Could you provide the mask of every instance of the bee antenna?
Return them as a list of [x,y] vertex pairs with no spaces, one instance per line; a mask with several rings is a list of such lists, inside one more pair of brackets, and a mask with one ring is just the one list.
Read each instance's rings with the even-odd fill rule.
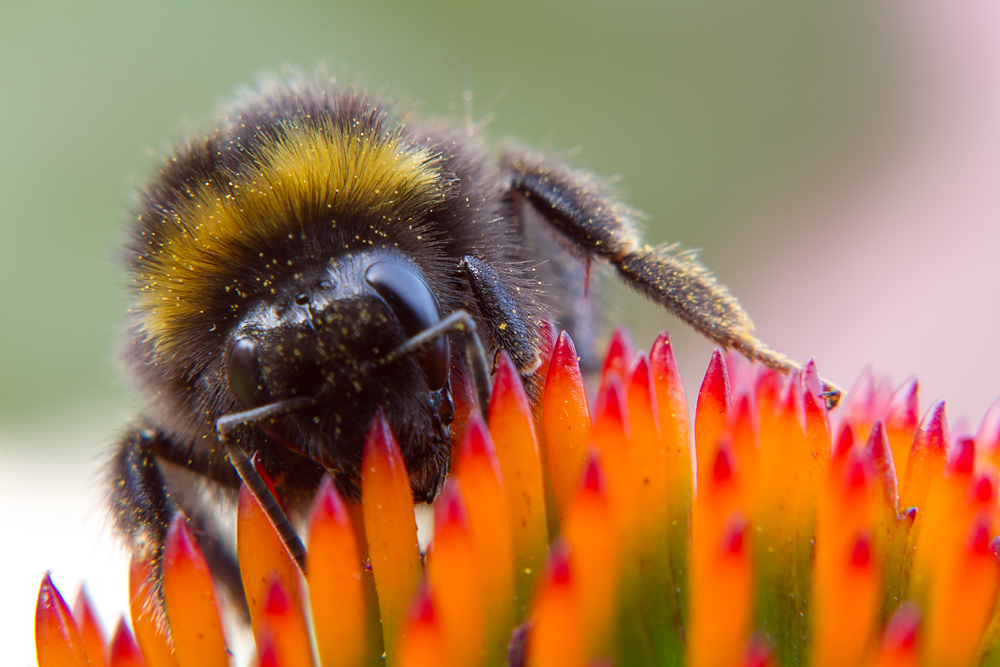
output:
[[465,340],[466,354],[475,394],[484,419],[488,419],[488,413],[491,390],[490,374],[484,347],[478,335],[475,321],[467,311],[459,309],[405,341],[379,360],[379,365],[385,365],[420,351],[437,339],[453,331],[461,332]]
[[302,407],[308,407],[314,403],[313,398],[295,398],[269,404],[253,409],[224,416],[216,421],[216,428],[219,441],[225,446],[229,459],[242,481],[259,504],[277,532],[284,546],[301,573],[305,573],[306,549],[277,500],[241,447],[230,439],[231,434],[239,425],[257,423]]

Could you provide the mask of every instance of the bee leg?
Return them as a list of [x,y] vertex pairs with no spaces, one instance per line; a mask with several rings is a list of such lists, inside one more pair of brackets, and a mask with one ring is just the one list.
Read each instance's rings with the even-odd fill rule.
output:
[[222,544],[216,536],[221,534],[217,525],[219,504],[235,500],[236,490],[231,487],[234,476],[225,471],[229,466],[209,465],[207,460],[192,460],[185,445],[180,445],[158,430],[142,425],[129,425],[116,444],[108,470],[107,486],[110,515],[115,531],[125,542],[133,559],[149,562],[152,572],[143,587],[148,591],[144,610],[159,619],[165,619],[162,579],[163,573],[163,550],[170,521],[179,510],[184,513],[216,580],[221,583],[236,610],[245,615],[246,607],[233,545]]
[[273,403],[246,411],[224,416],[215,422],[219,442],[223,444],[230,462],[242,481],[257,501],[277,532],[289,555],[298,568],[301,574],[305,575],[306,551],[305,547],[279,503],[239,444],[230,439],[231,432],[238,426],[264,421],[274,416],[283,414],[299,406],[312,404],[312,400],[307,398],[298,398]]
[[464,256],[460,263],[469,280],[484,322],[497,345],[507,353],[521,376],[527,393],[532,400],[536,402],[540,393],[541,383],[538,372],[541,365],[541,346],[538,318],[531,317],[524,302],[490,265],[473,256]]
[[462,333],[465,341],[467,362],[469,366],[474,392],[485,420],[488,415],[488,409],[491,392],[491,385],[485,351],[478,334],[476,322],[468,312],[460,309],[453,312],[443,319],[407,340],[379,361],[380,365],[389,364],[396,360],[417,352],[441,337],[455,331]]
[[[609,193],[604,185],[588,174],[551,162],[536,154],[521,149],[508,149],[502,157],[503,168],[508,172],[510,190],[524,197],[532,206],[586,256],[596,256],[606,260],[614,267],[627,284],[663,307],[724,348],[731,348],[774,369],[784,372],[801,369],[800,365],[768,347],[753,335],[753,324],[737,300],[697,258],[694,252],[681,250],[675,245],[648,246],[643,244],[633,221],[633,212]],[[824,393],[829,409],[836,405],[840,396],[840,389],[824,380]]]

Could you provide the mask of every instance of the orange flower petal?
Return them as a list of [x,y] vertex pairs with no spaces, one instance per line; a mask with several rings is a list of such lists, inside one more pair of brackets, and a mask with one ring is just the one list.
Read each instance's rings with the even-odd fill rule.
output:
[[172,647],[165,628],[166,619],[160,617],[152,591],[153,583],[151,579],[152,568],[147,561],[133,559],[130,564],[129,576],[130,616],[134,635],[149,667],[177,667],[178,663],[173,653]]
[[[622,595],[628,607],[624,613],[632,617],[622,621],[627,630],[621,640],[630,645],[648,644],[650,653],[648,659],[660,662],[683,651],[683,639],[677,629],[683,626],[680,592],[675,582],[671,561],[670,534],[675,513],[687,516],[690,497],[682,499],[669,487],[684,473],[669,468],[678,465],[675,442],[667,443],[661,435],[659,402],[651,362],[641,353],[633,364],[626,379],[626,389],[629,423],[629,436],[626,456],[631,485],[634,490],[634,522],[633,552],[621,559],[624,580]],[[676,434],[677,423],[671,423],[671,437]],[[657,353],[669,355],[669,342],[665,341],[667,348]],[[673,508],[672,503],[681,503],[684,509]],[[688,540],[679,536],[682,547]],[[638,637],[628,636],[633,630]],[[691,465],[689,457],[683,465]]]
[[285,587],[278,576],[273,575],[266,589],[258,633],[258,645],[262,647],[262,658],[264,653],[273,654],[274,664],[283,667],[313,667],[313,654],[306,622],[297,600]]
[[83,642],[87,652],[91,667],[102,667],[106,666],[105,654],[107,650],[105,644],[104,635],[99,622],[93,610],[93,606],[85,587],[81,586],[74,605],[73,615],[77,622]]
[[591,425],[590,411],[576,350],[568,334],[562,331],[554,348],[542,398],[542,420],[549,473],[556,504],[560,519],[564,518],[582,471],[585,456],[590,439]]
[[650,367],[661,435],[661,445],[664,452],[667,478],[668,544],[670,571],[669,578],[673,585],[664,602],[669,624],[663,635],[664,642],[660,649],[677,656],[683,648],[683,640],[679,630],[682,626],[688,597],[688,552],[691,535],[691,509],[693,489],[693,455],[686,399],[669,336],[661,332],[650,350]]
[[[734,510],[715,533],[715,543],[706,543],[692,561],[692,596],[687,664],[696,667],[739,664],[751,632],[753,609],[753,580],[746,518],[740,510]],[[726,454],[720,449],[718,456],[724,458]]]
[[623,327],[619,326],[612,333],[603,362],[600,376],[602,385],[609,380],[609,374],[613,373],[617,375],[619,382],[623,381],[635,355],[635,347],[630,335]]
[[146,662],[124,618],[120,618],[113,635],[109,650],[109,667],[145,667]]
[[[269,589],[274,578],[279,579],[284,587],[296,600],[295,605],[301,608],[299,588],[299,572],[274,527],[257,500],[245,485],[241,485],[239,494],[237,520],[237,552],[240,568],[240,573],[250,613],[253,633],[257,637]],[[257,471],[270,488],[272,483],[263,469],[258,466]]]
[[989,620],[997,605],[997,594],[1000,587],[1000,564],[997,552],[1000,547],[996,538],[991,539],[986,518],[980,515],[970,525],[959,553],[951,562],[942,563],[935,572],[930,591],[925,632],[926,641],[924,665],[966,665],[972,663]]
[[412,495],[408,473],[399,448],[380,409],[377,414],[370,429],[364,446],[362,470],[362,507],[371,565],[376,585],[387,659],[395,660],[400,630],[409,602],[417,588],[422,569],[417,538]]
[[460,483],[469,519],[468,523],[476,549],[476,558],[480,574],[485,618],[488,620],[485,639],[487,664],[503,660],[511,628],[514,624],[514,564],[508,506],[503,487],[499,464],[489,433],[479,416],[472,416],[455,458],[453,477]]
[[915,436],[900,487],[900,507],[924,507],[933,481],[941,477],[944,467],[946,455],[951,443],[945,411],[945,401],[938,401],[929,410],[923,419]]
[[177,660],[185,666],[226,666],[228,662],[226,643],[222,633],[221,624],[213,585],[207,563],[182,514],[176,513],[168,529],[164,553],[164,565],[163,582],[165,603],[170,624],[172,642]]
[[932,480],[926,499],[917,515],[909,588],[905,593],[920,604],[925,604],[929,585],[933,574],[954,558],[960,549],[971,521],[980,508],[969,504],[969,492],[973,477],[974,456],[974,441],[963,437],[956,445],[953,459],[944,463],[944,469],[939,478]]
[[892,397],[885,419],[885,428],[896,466],[897,478],[905,470],[919,419],[919,401],[918,397],[919,385],[915,376],[900,386]]
[[482,660],[484,612],[483,614],[482,577],[473,536],[470,530],[461,483],[453,478],[446,485],[435,505],[435,522],[434,539],[427,555],[426,576],[429,588],[433,591],[443,633],[443,639],[449,657],[448,664],[458,667],[479,664]]
[[575,499],[571,506],[563,529],[562,538],[569,552],[580,605],[580,620],[588,655],[610,655],[614,642],[615,620],[618,610],[618,593],[620,574],[620,530],[614,516],[600,454],[592,448]]
[[371,615],[366,604],[365,580],[370,576],[363,569],[354,529],[346,508],[335,488],[331,477],[327,475],[323,478],[311,511],[310,519],[306,578],[309,586],[312,617],[320,662],[328,667],[355,665],[362,664],[365,655],[382,652],[370,646],[370,639],[381,635],[380,628],[369,628],[367,621]]
[[495,444],[509,508],[512,540],[514,548],[517,593],[521,610],[526,609],[536,580],[543,564],[548,543],[544,487],[540,451],[530,407],[518,374],[508,356],[503,352],[498,363],[489,412],[489,429]]
[[990,406],[984,416],[976,435],[977,447],[977,452],[1000,467],[1000,398],[997,398]]
[[530,667],[583,667],[588,664],[584,648],[586,639],[583,633],[576,576],[572,571],[569,552],[558,540],[552,547],[546,569],[530,614],[532,621],[531,632],[527,647],[527,657],[526,664]]
[[635,503],[636,492],[629,467],[628,441],[629,435],[627,404],[617,373],[610,373],[607,380],[599,390],[592,434],[592,446],[601,454],[601,463],[607,482],[610,501],[623,543],[623,550],[630,553],[634,545]]
[[631,479],[630,485],[636,490],[634,502],[642,511],[637,513],[636,538],[642,552],[649,555],[658,554],[666,555],[667,527],[669,523],[668,490],[668,475],[665,449],[661,443],[658,412],[654,411],[655,403],[655,392],[648,360],[643,354],[636,359],[628,375],[625,387],[629,428],[629,441],[627,455],[627,465]]
[[420,587],[409,606],[403,627],[399,648],[398,667],[437,667],[448,664],[448,656],[443,638],[443,632],[440,618],[430,591],[425,587]]
[[37,599],[35,621],[35,638],[36,650],[39,667],[61,667],[73,665],[85,665],[89,664],[86,648],[79,630],[67,604],[51,581],[50,574],[46,573],[43,577]]
[[717,453],[717,444],[719,437],[726,428],[731,407],[731,394],[728,374],[725,361],[720,351],[716,349],[713,354],[698,395],[695,422],[695,447],[697,456],[698,488],[703,488],[708,481]]
[[897,610],[889,620],[884,631],[875,662],[876,667],[917,667],[919,663],[919,635],[921,616],[919,609],[915,605],[907,604]]
[[796,403],[801,394],[801,386],[797,371],[789,376],[771,411],[763,414],[760,425],[759,473],[756,489],[756,504],[751,516],[754,525],[753,544],[756,568],[757,612],[758,627],[773,644],[778,664],[791,664],[805,654],[805,640],[808,636],[807,601],[811,568],[811,538],[815,516],[801,513],[798,502],[802,493],[802,458],[807,449],[805,433],[799,420]]

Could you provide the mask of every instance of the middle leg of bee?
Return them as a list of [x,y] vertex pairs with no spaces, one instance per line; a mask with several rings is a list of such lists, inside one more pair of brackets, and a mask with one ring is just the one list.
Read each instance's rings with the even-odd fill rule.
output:
[[[504,169],[508,172],[510,192],[523,197],[585,256],[596,256],[609,262],[629,285],[666,309],[724,348],[733,348],[748,357],[783,372],[801,369],[800,365],[768,347],[753,335],[753,324],[737,300],[690,251],[681,251],[674,245],[649,246],[642,244],[628,208],[608,193],[603,185],[591,176],[552,162],[529,151],[509,149],[502,158]],[[835,406],[840,390],[830,383],[824,383],[828,405]]]
[[234,502],[238,481],[225,461],[192,460],[189,448],[156,429],[145,425],[131,425],[120,437],[111,459],[108,482],[111,517],[117,532],[127,543],[133,558],[149,562],[153,571],[145,585],[150,592],[151,612],[158,615],[163,613],[162,575],[162,559],[167,529],[177,511],[183,512],[217,580],[221,583],[236,606],[246,610],[233,545],[220,542],[216,536],[227,534],[218,527],[218,502]]

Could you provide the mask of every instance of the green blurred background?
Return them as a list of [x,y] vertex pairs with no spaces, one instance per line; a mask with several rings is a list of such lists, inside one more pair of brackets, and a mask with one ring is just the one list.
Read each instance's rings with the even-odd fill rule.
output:
[[[809,191],[879,134],[892,98],[893,42],[889,24],[868,3],[720,0],[709,2],[430,2],[340,3],[311,1],[134,3],[101,0],[85,3],[0,4],[0,328],[0,447],[11,448],[37,425],[72,428],[86,418],[113,423],[134,408],[113,361],[117,326],[126,310],[124,278],[115,261],[131,191],[180,129],[199,127],[217,103],[259,73],[288,63],[310,69],[321,58],[335,70],[418,103],[421,114],[490,119],[486,134],[562,151],[579,148],[576,163],[617,180],[628,201],[649,216],[647,239],[703,248],[702,256],[739,295],[739,277],[753,270],[753,244],[759,230],[732,227],[771,200]],[[615,295],[613,315],[625,314],[640,342],[665,325],[686,337],[678,323],[656,313],[644,321]],[[703,366],[707,346],[693,342]],[[57,440],[32,445],[57,447]],[[471,90],[471,108],[462,98]]]

